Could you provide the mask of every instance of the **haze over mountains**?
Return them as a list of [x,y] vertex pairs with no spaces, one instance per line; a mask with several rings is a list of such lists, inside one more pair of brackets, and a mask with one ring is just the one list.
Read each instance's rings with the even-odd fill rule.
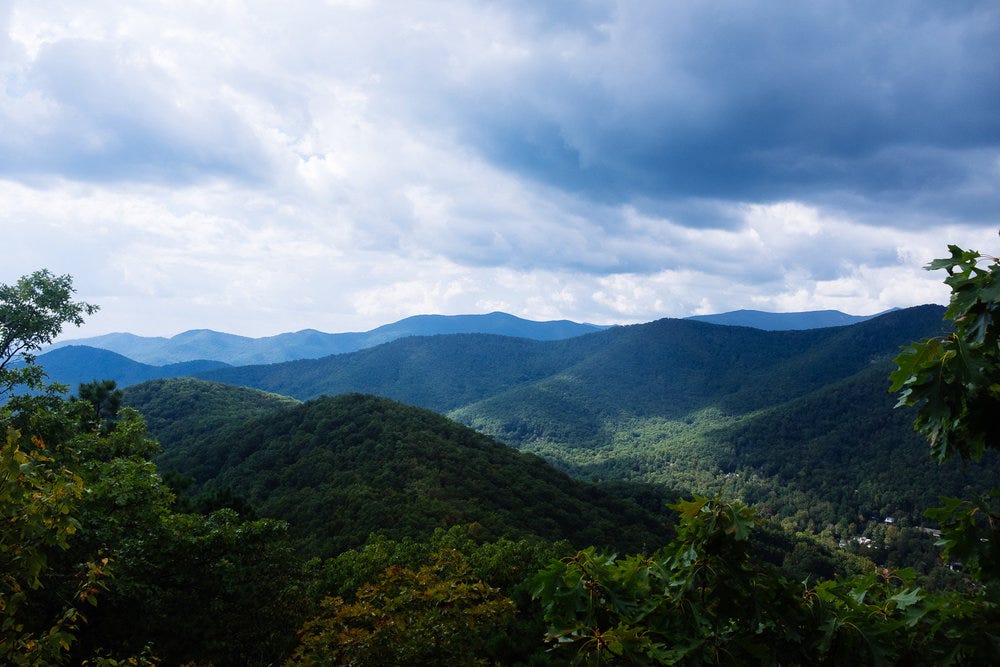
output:
[[78,384],[99,379],[114,379],[121,388],[151,379],[189,376],[198,372],[229,366],[223,362],[203,359],[159,365],[142,363],[118,353],[101,348],[81,345],[64,345],[39,356],[39,360],[49,378],[67,385],[74,390]]

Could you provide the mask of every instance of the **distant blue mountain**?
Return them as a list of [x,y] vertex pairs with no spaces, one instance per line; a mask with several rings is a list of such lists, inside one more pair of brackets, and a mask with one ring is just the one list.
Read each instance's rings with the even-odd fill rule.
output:
[[137,362],[120,354],[99,348],[76,345],[68,345],[45,353],[37,357],[37,363],[44,368],[49,380],[67,384],[74,393],[79,384],[96,380],[114,379],[120,388],[153,379],[190,376],[196,373],[220,369],[229,365],[219,361],[198,360],[158,366]]
[[[483,333],[546,341],[567,339],[608,328],[562,320],[541,322],[528,320],[500,312],[477,315],[416,315],[365,332],[325,333],[310,329],[267,337],[254,338],[202,329],[190,330],[171,337],[145,337],[127,333],[112,333],[101,336],[64,341],[49,348],[45,356],[45,369],[77,377],[69,367],[79,363],[78,371],[82,372],[86,365],[83,356],[114,371],[95,375],[137,382],[156,377],[173,377],[195,372],[191,370],[183,371],[171,365],[209,360],[235,366],[277,363],[354,352],[406,337],[464,333]],[[786,313],[775,313],[752,310],[739,310],[720,314],[693,316],[688,319],[724,325],[748,327],[771,331],[808,329],[850,325],[876,316],[856,316],[833,310]],[[54,352],[76,346],[116,353],[134,366],[117,359],[79,350],[63,357],[51,356]],[[197,370],[211,370],[200,365]]]
[[777,313],[754,310],[738,310],[718,314],[693,316],[686,319],[724,325],[749,327],[768,331],[801,330],[851,325],[874,318],[881,314],[862,316],[851,315],[835,310],[826,310],[784,313]]
[[48,349],[53,350],[70,345],[80,345],[112,351],[136,361],[157,366],[201,359],[212,359],[234,365],[266,364],[301,359],[314,359],[330,355],[357,351],[404,337],[459,333],[485,333],[540,340],[560,340],[598,331],[605,327],[562,320],[542,322],[527,320],[501,312],[487,314],[447,316],[441,315],[417,315],[365,332],[325,333],[310,329],[267,337],[253,338],[207,330],[190,330],[169,338],[139,336],[127,333],[114,333],[101,336],[65,341]]

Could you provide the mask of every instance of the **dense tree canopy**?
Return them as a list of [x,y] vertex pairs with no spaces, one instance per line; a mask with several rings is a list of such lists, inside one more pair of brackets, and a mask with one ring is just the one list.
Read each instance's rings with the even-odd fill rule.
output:
[[[7,664],[48,665],[89,662],[112,665],[121,660],[137,663],[205,661],[220,665],[272,664],[290,653],[303,606],[294,594],[299,568],[292,555],[283,523],[270,521],[243,523],[226,510],[209,516],[175,514],[171,508],[173,498],[150,459],[159,449],[136,410],[120,408],[121,394],[112,383],[98,381],[81,387],[80,396],[68,400],[54,390],[15,395],[0,407],[0,627],[0,662]],[[11,287],[0,287],[1,380],[4,393],[40,388],[42,371],[34,365],[31,352],[57,335],[64,324],[79,324],[94,307],[70,301],[71,281],[40,270]],[[20,355],[25,365],[15,369],[4,366]]]

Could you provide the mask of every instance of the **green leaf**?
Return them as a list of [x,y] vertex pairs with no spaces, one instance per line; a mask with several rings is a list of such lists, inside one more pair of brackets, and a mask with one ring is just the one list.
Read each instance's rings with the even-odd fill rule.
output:
[[919,588],[905,590],[892,596],[890,599],[899,609],[905,609],[921,601],[922,597]]
[[694,519],[697,514],[709,503],[709,499],[695,495],[693,499],[689,501],[683,500],[677,502],[676,504],[670,505],[670,509],[675,509],[683,519]]

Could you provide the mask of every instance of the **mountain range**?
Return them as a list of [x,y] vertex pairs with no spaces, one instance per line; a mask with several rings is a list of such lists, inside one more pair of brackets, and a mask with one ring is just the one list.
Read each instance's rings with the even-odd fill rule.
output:
[[1000,474],[1000,466],[991,458],[980,468],[936,464],[927,456],[926,445],[912,430],[912,413],[893,409],[894,399],[887,391],[891,360],[904,344],[944,332],[942,306],[924,306],[891,312],[850,326],[798,331],[769,331],[671,319],[614,328],[570,339],[546,342],[479,334],[408,338],[349,354],[263,366],[219,368],[198,373],[199,377],[221,383],[246,386],[304,400],[353,392],[370,393],[434,410],[519,449],[536,453],[580,479],[658,483],[681,492],[726,493],[764,504],[777,517],[794,518],[801,525],[830,525],[864,516],[911,516],[913,521],[941,495],[959,495],[964,488]]
[[[144,337],[129,333],[113,333],[100,336],[62,341],[51,346],[49,351],[69,346],[86,346],[112,351],[141,363],[157,366],[200,360],[213,360],[232,365],[262,364],[313,358],[356,351],[405,337],[463,333],[483,333],[539,340],[560,340],[598,331],[608,327],[562,320],[541,322],[528,320],[500,312],[486,314],[446,316],[442,315],[420,315],[411,317],[364,332],[326,333],[310,329],[259,338],[253,338],[203,329],[186,331],[171,337]],[[712,323],[772,330],[795,330],[850,325],[875,316],[855,316],[832,310],[785,313],[774,313],[752,310],[740,310],[719,314],[694,316],[687,319]]]
[[[723,493],[762,503],[772,515],[793,520],[802,527],[855,521],[858,516],[908,516],[915,522],[938,495],[956,495],[1000,471],[994,459],[981,468],[936,465],[926,454],[926,444],[913,432],[911,413],[893,409],[894,399],[887,391],[891,360],[904,344],[944,332],[943,307],[931,305],[894,311],[851,325],[804,330],[774,331],[670,318],[640,325],[618,326],[570,338],[548,341],[473,333],[407,337],[350,353],[264,365],[192,367],[190,375],[221,385],[242,386],[301,401],[352,393],[375,395],[438,412],[520,450],[536,453],[578,479],[655,483],[680,492]],[[52,351],[38,359],[54,378],[68,383],[59,356],[98,354],[108,362],[114,353],[79,347]],[[178,441],[167,426],[151,421],[154,434],[171,446]],[[172,419],[202,419],[198,400]],[[188,445],[211,431],[211,418],[203,419],[203,435],[188,435]],[[162,377],[179,375],[176,368],[164,366]],[[136,362],[117,357],[134,374]],[[98,373],[128,385],[121,375]],[[143,373],[156,375],[157,367],[140,367]]]
[[[687,614],[702,589],[713,591],[698,607],[726,606],[734,580],[749,591],[719,628],[743,627],[744,609],[778,606],[774,628],[793,618],[791,644],[821,634],[828,621],[804,623],[780,610],[825,590],[832,604],[877,596],[844,623],[879,617],[881,605],[908,595],[914,609],[953,609],[957,594],[917,598],[918,590],[965,590],[969,582],[942,564],[926,509],[942,504],[938,496],[971,496],[1000,480],[1000,458],[992,451],[980,464],[936,463],[914,428],[912,411],[895,409],[887,378],[902,345],[948,333],[940,305],[894,311],[845,326],[776,331],[677,318],[611,328],[553,341],[475,332],[407,336],[356,351],[278,363],[238,366],[206,360],[156,366],[93,347],[65,346],[38,358],[53,379],[117,379],[136,414],[81,388],[81,401],[11,401],[18,422],[70,435],[46,448],[91,479],[78,507],[85,549],[59,559],[75,572],[79,553],[112,553],[115,571],[87,628],[105,626],[114,646],[136,636],[128,655],[170,648],[181,664],[193,636],[228,653],[210,656],[214,664],[273,664],[278,659],[229,655],[230,627],[251,629],[238,643],[256,647],[272,628],[257,619],[282,619],[275,656],[290,654],[296,628],[331,627],[337,632],[315,643],[323,658],[350,635],[393,648],[398,639],[368,639],[329,615],[350,607],[372,623],[416,626],[420,644],[455,593],[477,595],[453,631],[464,643],[472,619],[481,619],[478,592],[502,594],[515,619],[491,629],[502,644],[491,664],[551,663],[531,639],[545,636],[552,604],[587,610],[594,590],[610,591],[644,615],[650,581],[661,591],[695,587],[693,595],[656,603]],[[904,593],[887,577],[906,568],[920,574]],[[953,623],[961,632],[983,607],[958,607]],[[72,595],[76,580],[61,572],[53,581]],[[802,607],[802,618],[813,618],[818,607]],[[989,618],[967,636],[982,637]],[[80,655],[102,655],[88,645]]]
[[253,338],[203,329],[186,331],[171,337],[145,337],[127,333],[113,333],[95,337],[63,341],[48,348],[53,350],[70,345],[94,347],[115,352],[138,362],[159,366],[195,360],[213,360],[232,365],[264,364],[301,359],[310,359],[356,351],[405,337],[460,333],[487,333],[538,340],[554,340],[568,338],[600,330],[606,327],[563,320],[541,322],[528,320],[500,312],[486,314],[445,316],[441,315],[420,315],[411,317],[364,332],[326,333],[310,329],[260,338]]
[[486,334],[411,337],[348,354],[274,364],[219,368],[197,373],[197,377],[274,392],[302,400],[350,392],[373,393],[441,412],[476,404],[476,414],[487,414],[495,401],[544,405],[557,398],[569,412],[621,416],[659,415],[677,417],[708,406],[740,412],[768,406],[844,378],[867,367],[875,359],[889,359],[906,342],[942,332],[942,306],[923,306],[894,312],[851,326],[795,331],[769,331],[668,318],[644,324],[622,326],[563,340],[541,341]]

